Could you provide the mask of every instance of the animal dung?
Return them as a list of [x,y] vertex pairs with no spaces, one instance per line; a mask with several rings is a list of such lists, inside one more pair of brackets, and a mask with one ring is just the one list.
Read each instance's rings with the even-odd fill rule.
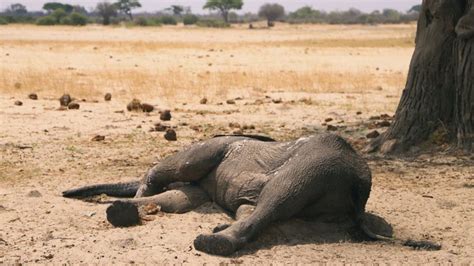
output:
[[112,94],[110,93],[106,93],[104,97],[104,100],[107,101],[111,101],[112,97]]
[[29,99],[34,100],[38,100],[38,97],[36,93],[30,93],[28,96]]
[[177,136],[175,130],[171,129],[167,129],[165,134],[164,137],[166,140],[171,141],[177,141]]
[[68,107],[68,109],[72,110],[76,110],[80,108],[80,107],[79,103],[74,102],[70,102],[72,103],[69,103],[67,107]]
[[144,103],[140,106],[142,107],[142,111],[148,113],[152,112],[154,110],[154,106],[150,104]]
[[119,201],[115,201],[112,205],[108,207],[106,211],[107,219],[113,226],[118,227],[128,227],[140,224],[139,212],[137,206],[131,203],[123,202]]
[[133,99],[130,103],[127,104],[127,110],[130,111],[142,111],[142,106],[141,101],[137,99]]
[[163,110],[165,111],[161,111],[160,114],[160,120],[164,121],[168,121],[171,120],[172,116],[171,115],[171,111],[169,110]]
[[68,94],[64,94],[59,98],[60,106],[69,106],[69,105],[72,101],[72,99],[70,95]]

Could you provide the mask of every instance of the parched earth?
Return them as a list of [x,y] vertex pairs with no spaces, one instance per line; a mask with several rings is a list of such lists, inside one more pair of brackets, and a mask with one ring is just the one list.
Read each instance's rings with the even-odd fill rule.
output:
[[[396,244],[382,242],[356,243],[332,236],[324,224],[314,224],[295,220],[272,226],[253,242],[230,258],[211,256],[194,250],[192,243],[197,234],[209,232],[218,224],[228,222],[232,219],[216,205],[209,203],[187,214],[158,214],[149,216],[143,225],[130,228],[113,228],[105,219],[106,205],[61,198],[61,190],[92,183],[124,181],[140,178],[146,170],[162,158],[197,140],[208,138],[216,134],[243,133],[268,135],[282,141],[329,130],[348,138],[359,150],[368,142],[366,135],[374,130],[382,132],[393,114],[380,117],[388,101],[397,101],[375,90],[367,95],[353,94],[329,94],[269,93],[260,97],[237,99],[234,104],[211,102],[200,104],[198,99],[166,105],[158,99],[146,100],[160,110],[171,109],[172,120],[160,124],[175,128],[178,140],[172,143],[164,139],[164,132],[149,131],[161,119],[158,110],[151,113],[127,112],[126,107],[127,99],[112,99],[111,103],[100,99],[88,99],[80,104],[80,110],[59,110],[59,101],[39,95],[39,100],[30,100],[24,95],[0,96],[0,263],[101,263],[151,263],[228,264],[341,262],[351,263],[386,262],[421,263],[474,263],[474,157],[457,154],[442,146],[438,152],[402,158],[384,158],[368,156],[374,179],[372,194],[367,207],[368,211],[384,218],[393,226],[396,237],[400,239],[430,240],[442,244],[441,251],[418,251]],[[14,105],[15,100],[23,101],[23,106]],[[361,101],[366,104],[359,110]]]

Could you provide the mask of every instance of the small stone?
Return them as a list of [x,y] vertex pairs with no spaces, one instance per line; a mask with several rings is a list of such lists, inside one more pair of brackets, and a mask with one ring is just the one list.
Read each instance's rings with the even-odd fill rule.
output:
[[42,197],[42,195],[39,191],[35,190],[30,191],[27,195],[29,197]]
[[142,111],[148,113],[152,112],[154,110],[154,106],[150,104],[144,103],[143,103],[141,107],[142,107]]
[[69,106],[69,105],[72,101],[72,99],[70,95],[69,94],[65,94],[63,95],[59,98],[60,106]]
[[171,111],[169,110],[165,110],[161,112],[160,116],[160,120],[164,121],[168,121],[171,120],[172,116],[171,115]]
[[225,102],[230,105],[231,105],[235,104],[235,100],[231,99],[230,99]]
[[375,131],[372,131],[365,136],[370,139],[377,138],[380,134],[377,130],[373,130]]
[[75,110],[79,109],[80,107],[79,103],[73,102],[68,104],[68,109]]
[[278,99],[272,99],[272,101],[273,103],[278,104],[282,103],[282,99],[280,98]]
[[327,125],[327,131],[336,131],[339,129],[335,126],[331,125]]
[[175,130],[171,129],[167,129],[166,134],[165,132],[164,138],[169,141],[177,141],[177,136]]
[[97,135],[95,136],[90,140],[93,141],[103,141],[105,140],[105,136],[101,135]]
[[207,104],[208,100],[207,98],[203,98],[200,100],[200,104],[204,104],[202,105]]
[[18,100],[13,103],[17,106],[22,106],[23,104],[23,102],[22,102]]
[[356,115],[361,115],[363,113],[360,111],[358,111],[357,110]]
[[133,99],[128,105],[127,103],[127,110],[130,111],[142,111],[142,106],[141,101],[137,99]]
[[111,101],[112,97],[112,94],[110,93],[106,93],[104,97],[104,100],[107,101]]
[[333,121],[333,118],[326,118],[325,121],[327,123]]
[[38,97],[36,93],[30,93],[28,96],[29,99],[34,100],[38,100]]

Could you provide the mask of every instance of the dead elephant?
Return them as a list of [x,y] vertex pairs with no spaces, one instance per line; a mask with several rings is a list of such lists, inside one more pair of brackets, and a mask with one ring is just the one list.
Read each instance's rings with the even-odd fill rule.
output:
[[[301,138],[290,142],[276,142],[256,136],[222,136],[195,144],[184,150],[168,157],[148,171],[141,182],[96,185],[65,191],[62,196],[77,198],[101,194],[120,197],[136,197],[110,206],[107,213],[109,221],[113,224],[119,219],[114,208],[124,204],[135,206],[153,203],[161,206],[162,212],[183,213],[211,200],[237,216],[234,224],[217,227],[212,234],[198,235],[194,242],[195,249],[208,253],[219,255],[229,255],[241,248],[272,222],[283,220],[298,216],[308,219],[324,218],[333,221],[349,220],[366,235],[370,238],[377,239],[381,237],[371,232],[365,221],[365,206],[371,190],[371,171],[366,163],[343,138],[332,134],[325,134]],[[186,186],[173,190],[165,190],[174,182],[188,182]]]

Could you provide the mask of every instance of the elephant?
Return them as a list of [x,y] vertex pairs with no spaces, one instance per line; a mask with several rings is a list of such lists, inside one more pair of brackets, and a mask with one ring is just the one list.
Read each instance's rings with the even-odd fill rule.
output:
[[[367,163],[351,146],[346,140],[335,134],[326,133],[318,135],[313,135],[286,142],[278,142],[266,137],[254,136],[220,136],[196,143],[185,149],[167,157],[149,170],[140,182],[95,185],[64,191],[62,196],[70,198],[80,198],[103,194],[118,197],[135,197],[116,201],[107,209],[107,219],[115,226],[127,226],[136,224],[139,218],[136,208],[149,204],[158,204],[163,212],[182,213],[189,211],[211,200],[226,210],[235,215],[236,221],[229,225],[217,226],[213,233],[199,235],[194,241],[194,246],[197,250],[215,255],[228,256],[240,249],[271,223],[295,217],[301,217],[305,219],[322,219],[335,222],[349,221],[369,239],[386,239],[387,237],[372,232],[366,221],[365,207],[371,191],[371,172]],[[181,186],[174,186],[178,183],[185,184]]]

